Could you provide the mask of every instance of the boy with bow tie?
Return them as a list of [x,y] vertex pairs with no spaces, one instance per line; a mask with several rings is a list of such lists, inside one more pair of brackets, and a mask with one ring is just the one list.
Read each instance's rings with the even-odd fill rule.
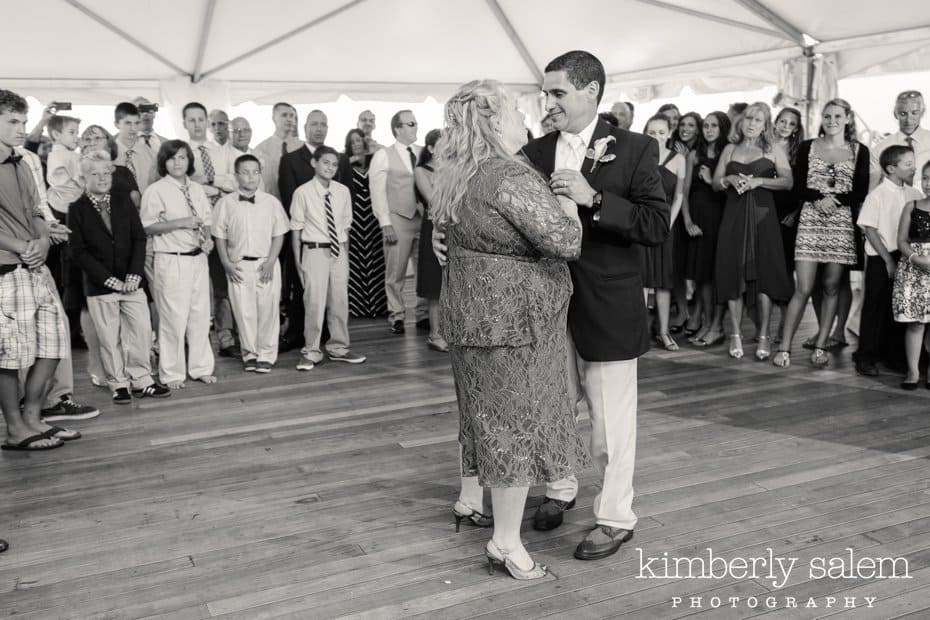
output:
[[235,172],[239,191],[228,194],[217,203],[214,211],[213,234],[216,238],[216,249],[228,281],[228,294],[240,336],[240,346],[245,372],[269,373],[277,360],[279,331],[279,308],[281,289],[281,275],[278,259],[289,225],[283,207],[277,198],[259,189],[262,178],[262,166],[257,156],[245,154],[235,159]]

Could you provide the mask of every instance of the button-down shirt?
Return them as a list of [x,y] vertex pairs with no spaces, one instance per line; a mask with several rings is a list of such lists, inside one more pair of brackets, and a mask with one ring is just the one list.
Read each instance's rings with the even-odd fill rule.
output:
[[[23,241],[35,240],[39,236],[35,226],[34,217],[43,217],[36,207],[38,199],[35,183],[28,165],[14,152],[17,162],[0,157],[0,231]],[[0,249],[0,264],[4,265],[22,263],[21,259],[16,253]]]
[[387,195],[387,178],[389,171],[389,160],[387,149],[394,148],[406,168],[412,175],[414,168],[410,161],[410,152],[406,149],[411,148],[416,159],[418,159],[422,148],[414,144],[406,145],[396,141],[392,146],[381,148],[373,154],[369,167],[369,189],[371,198],[372,210],[382,227],[391,224],[390,210]]
[[69,205],[83,194],[83,184],[80,169],[80,157],[78,153],[56,143],[52,147],[47,160],[47,178],[49,185],[47,193],[48,203],[52,208],[61,213],[67,213]]
[[278,184],[278,175],[280,162],[282,155],[282,145],[287,143],[287,152],[292,152],[303,146],[303,142],[296,137],[290,136],[283,140],[276,135],[272,135],[255,147],[254,152],[263,162],[262,173],[264,188],[276,198],[281,199]]
[[[185,198],[181,183],[168,175],[150,185],[142,196],[140,214],[143,227],[148,227],[160,222],[165,222],[192,216],[191,210]],[[198,231],[189,229],[178,229],[152,236],[152,249],[156,252],[187,252],[200,248]],[[210,203],[201,185],[187,179],[192,202],[196,213],[202,220],[204,226],[210,226],[212,222],[212,212]]]
[[875,148],[870,150],[870,182],[873,186],[881,180],[883,174],[879,162],[880,155],[885,148],[894,145],[908,146],[908,137],[911,138],[912,147],[915,152],[916,173],[913,183],[914,187],[919,189],[921,185],[921,170],[924,164],[930,160],[930,130],[918,127],[911,136],[907,136],[900,131],[890,135],[879,142]]
[[591,122],[578,134],[573,134],[561,131],[558,138],[556,146],[555,169],[567,169],[580,171],[583,165],[586,151],[594,132],[598,120],[596,115]]
[[269,256],[273,237],[286,235],[290,227],[287,217],[279,200],[266,192],[257,191],[254,197],[255,202],[241,201],[239,192],[234,192],[221,199],[214,208],[212,234],[219,239],[225,240],[228,254],[231,262],[238,262],[244,257],[265,258]]
[[[147,147],[140,136],[132,146],[132,161],[135,180],[141,194],[148,186],[159,179],[157,168],[157,150],[153,150]],[[117,157],[113,162],[117,165],[127,167],[127,153],[131,149],[117,138]]]
[[[229,173],[233,165],[228,161],[229,157],[228,152],[223,147],[210,140],[200,143],[189,141],[190,146],[194,154],[194,164],[195,172],[191,179],[198,183],[208,184],[226,193],[234,191],[237,187],[234,176]],[[205,147],[213,168],[213,179],[208,179],[205,170],[201,147]]]
[[[884,178],[879,185],[868,194],[864,202],[857,220],[857,224],[860,228],[868,226],[876,229],[885,248],[890,252],[894,252],[897,248],[897,233],[901,215],[907,203],[922,198],[922,193],[910,186],[900,186]],[[865,245],[866,254],[870,256],[879,256],[878,252],[867,239]]]
[[352,215],[351,196],[347,186],[332,180],[327,188],[316,178],[302,185],[295,191],[291,206],[291,230],[301,230],[300,239],[304,242],[329,242],[325,205],[325,193],[330,192],[334,219],[340,244],[347,242],[349,231],[352,225]]

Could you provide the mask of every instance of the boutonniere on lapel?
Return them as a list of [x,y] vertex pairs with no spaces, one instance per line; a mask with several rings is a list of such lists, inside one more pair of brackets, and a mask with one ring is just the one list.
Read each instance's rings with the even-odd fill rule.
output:
[[592,173],[596,170],[598,164],[610,162],[616,158],[615,154],[611,153],[607,153],[609,146],[616,141],[614,136],[603,137],[595,141],[594,146],[586,150],[586,159],[593,159],[589,172]]

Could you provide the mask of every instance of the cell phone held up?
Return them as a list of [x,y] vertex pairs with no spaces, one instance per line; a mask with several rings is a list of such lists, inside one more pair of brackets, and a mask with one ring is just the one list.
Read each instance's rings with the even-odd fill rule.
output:
[[154,113],[158,111],[158,104],[140,104],[138,107],[140,113]]
[[49,107],[53,108],[57,111],[68,111],[72,110],[72,102],[63,102],[53,101]]

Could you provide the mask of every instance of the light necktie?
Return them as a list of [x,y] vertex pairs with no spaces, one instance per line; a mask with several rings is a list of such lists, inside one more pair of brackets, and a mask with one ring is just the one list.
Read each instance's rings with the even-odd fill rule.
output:
[[[190,211],[192,217],[200,217],[193,203],[190,191],[190,185],[185,183],[181,188]],[[199,248],[203,248],[205,244],[206,240],[203,227],[199,226],[196,230],[192,231],[195,237],[195,242]]]
[[325,195],[325,211],[327,227],[327,231],[330,244],[331,256],[335,258],[339,256],[340,250],[340,243],[336,228],[332,204],[331,201],[331,193],[327,192]]
[[126,151],[125,157],[125,161],[126,167],[130,172],[135,180],[138,181],[137,172],[136,168],[133,161],[134,152],[134,148],[135,144]]
[[111,215],[110,194],[108,193],[99,198],[88,193],[88,197],[99,214],[107,230],[112,233]]
[[408,151],[411,167],[411,171],[415,169],[417,160],[416,156],[412,148],[412,146],[408,146],[406,150]]

